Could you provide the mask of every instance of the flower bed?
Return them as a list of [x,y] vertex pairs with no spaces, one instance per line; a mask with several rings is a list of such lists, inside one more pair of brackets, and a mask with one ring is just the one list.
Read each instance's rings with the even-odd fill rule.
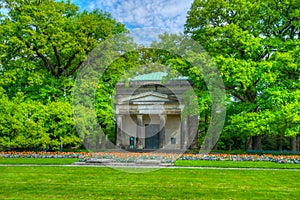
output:
[[252,161],[256,162],[261,161],[266,162],[287,163],[289,163],[300,164],[300,156],[298,155],[291,156],[281,155],[263,154],[265,155],[249,154],[240,154],[236,155],[228,154],[184,154],[178,159],[181,160],[204,160],[225,161]]
[[87,153],[85,153],[63,152],[0,152],[0,158],[79,158],[85,154]]
[[109,159],[114,162],[133,163],[139,160],[159,160],[163,163],[172,163],[177,160],[200,160],[223,161],[241,161],[266,162],[287,163],[300,164],[300,155],[278,155],[266,154],[262,155],[252,154],[240,154],[236,155],[228,154],[187,154],[165,153],[142,153],[120,152],[104,152],[90,153],[82,152],[78,153],[70,152],[0,152],[0,158],[78,158],[82,162],[90,160],[99,159]]
[[179,154],[163,153],[142,153],[120,152],[107,152],[87,153],[83,152],[79,153],[67,152],[68,153],[62,152],[0,152],[0,158],[78,158],[80,162],[84,162],[88,160],[101,159],[110,159],[114,161],[112,162],[122,162],[126,163],[131,162],[136,162],[139,160],[159,160],[164,163],[171,163],[177,161],[175,160],[181,156]]

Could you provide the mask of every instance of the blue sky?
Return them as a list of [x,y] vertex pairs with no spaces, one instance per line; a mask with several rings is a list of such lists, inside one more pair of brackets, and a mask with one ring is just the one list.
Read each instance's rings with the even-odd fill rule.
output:
[[[187,13],[191,6],[193,0],[71,0],[71,2],[77,5],[82,10],[88,10],[90,11],[97,8],[104,11],[111,13],[113,17],[118,21],[126,25],[126,28],[130,30],[131,34],[136,40],[140,44],[147,46],[151,43],[151,41],[157,40],[157,36],[165,32],[172,33],[176,33],[183,32],[186,19]],[[5,12],[2,9],[1,12]]]
[[118,21],[125,24],[127,28],[128,28],[139,43],[143,44],[156,39],[158,34],[161,34],[165,32],[172,33],[176,33],[183,32],[184,28],[184,24],[186,20],[187,13],[191,6],[193,0],[70,0],[74,3],[80,7],[80,9],[91,10],[98,8],[99,9],[111,13],[113,17]]

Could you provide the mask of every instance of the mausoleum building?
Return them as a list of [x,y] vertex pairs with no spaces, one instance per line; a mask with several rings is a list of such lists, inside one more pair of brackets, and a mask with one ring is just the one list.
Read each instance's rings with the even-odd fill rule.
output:
[[[117,129],[116,130],[116,145],[121,148],[126,149],[147,149],[151,150],[164,149],[187,149],[194,138],[194,136],[197,131],[197,126],[191,126],[191,123],[195,125],[195,118],[185,117],[182,114],[184,107],[184,95],[186,91],[192,89],[191,85],[186,77],[182,77],[162,83],[163,78],[168,74],[161,72],[155,72],[138,76],[133,79],[127,84],[123,82],[118,83],[116,87],[116,101],[115,108]],[[194,123],[190,121],[194,119]]]

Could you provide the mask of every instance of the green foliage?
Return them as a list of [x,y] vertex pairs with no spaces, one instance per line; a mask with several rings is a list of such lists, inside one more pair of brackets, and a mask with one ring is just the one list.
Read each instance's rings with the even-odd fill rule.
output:
[[[92,84],[91,78],[88,79],[87,83],[82,83],[82,87],[88,88],[92,88],[95,86],[95,82],[98,81],[97,88],[95,95],[96,96],[94,104],[95,104],[97,119],[100,124],[102,129],[111,142],[115,141],[115,115],[114,111],[115,95],[115,87],[117,83],[123,81],[128,84],[131,78],[140,75],[155,72],[168,71],[167,65],[167,61],[174,57],[170,52],[156,48],[137,48],[130,38],[124,38],[127,42],[120,48],[133,49],[135,51],[129,51],[123,54],[116,55],[115,59],[110,61],[108,66],[104,71],[101,67],[97,67],[88,73],[94,74],[96,73],[101,74],[101,78],[93,81],[96,81]],[[86,116],[82,116],[82,120],[86,122],[85,124],[90,126],[90,120],[87,120]],[[93,66],[97,61],[98,58],[93,60]],[[92,104],[85,106],[90,107]],[[113,50],[116,47],[112,46]],[[79,108],[84,110],[84,107]],[[86,85],[93,85],[88,87]],[[85,132],[88,134],[89,130]],[[92,94],[91,90],[88,91]],[[114,55],[113,51],[111,55]]]
[[[78,145],[80,141],[76,133],[71,104],[75,78],[79,69],[90,54],[97,54],[101,61],[93,63],[97,67],[88,71],[87,75],[101,72],[102,76],[80,84],[84,88],[90,88],[81,97],[78,108],[84,115],[80,116],[77,128],[83,137],[95,134],[92,119],[96,117],[108,139],[115,141],[114,101],[115,85],[120,81],[129,82],[132,77],[150,72],[163,71],[168,72],[167,80],[180,76],[188,76],[198,98],[190,98],[190,93],[186,92],[185,101],[190,105],[188,110],[184,110],[184,115],[200,115],[199,132],[203,137],[208,131],[210,122],[214,117],[211,113],[213,103],[223,101],[222,93],[213,100],[209,91],[216,91],[222,86],[215,84],[215,73],[211,73],[212,59],[218,67],[216,71],[223,79],[227,93],[227,113],[226,124],[220,145],[224,148],[232,148],[243,149],[252,137],[293,138],[300,134],[299,80],[300,28],[300,3],[296,0],[287,1],[221,0],[195,0],[188,15],[185,27],[185,35],[165,34],[160,36],[160,41],[152,43],[150,48],[138,48],[129,37],[120,38],[119,44],[105,43],[107,50],[111,49],[104,58],[95,48],[115,34],[126,32],[124,25],[115,21],[110,14],[98,10],[79,12],[77,7],[69,1],[39,0],[0,0],[1,6],[5,6],[9,13],[0,16],[0,148],[44,148],[48,146],[58,149],[61,143],[70,146]],[[193,44],[186,44],[185,36],[190,36],[207,50],[200,55],[193,54]],[[91,116],[88,107],[96,107],[96,116]],[[108,69],[104,69],[104,63],[110,63]],[[90,103],[89,94],[95,94]],[[127,52],[126,49],[136,50]],[[182,59],[188,56],[189,60]],[[95,93],[92,88],[97,88]],[[126,52],[123,56],[122,51]]]
[[32,0],[27,1],[11,0],[2,0],[7,9],[9,9],[8,15],[3,17],[0,24],[1,34],[3,38],[4,44],[1,50],[3,56],[1,62],[9,67],[13,60],[23,59],[21,61],[33,62],[38,67],[42,67],[51,73],[54,77],[67,76],[73,76],[76,72],[86,57],[86,55],[90,52],[102,41],[112,34],[116,34],[125,31],[124,26],[111,18],[110,14],[97,10],[90,12],[84,11],[79,13],[77,7],[69,1],[67,2],[57,2],[53,0],[42,1]]
[[65,145],[75,145],[81,142],[77,136],[76,136],[74,128],[74,121],[72,115],[72,111],[70,103],[61,101],[55,102],[50,102],[47,104],[43,104],[37,101],[28,100],[24,100],[24,96],[21,92],[15,97],[9,100],[5,94],[3,94],[0,99],[1,104],[0,115],[0,146],[7,148],[20,148],[27,149],[40,148],[45,149],[47,145],[51,146],[54,149],[59,149],[61,141]]
[[208,1],[200,0],[195,0],[189,12],[184,31],[203,46],[213,58],[218,67],[224,82],[228,97],[228,116],[225,134],[229,134],[227,138],[231,138],[230,134],[237,134],[245,143],[250,136],[267,135],[282,135],[292,137],[299,135],[299,102],[299,44],[300,28],[299,19],[300,5],[298,1],[264,1],[242,0],[233,1],[217,0]]
[[66,147],[76,146],[82,143],[77,134],[73,117],[72,100],[72,95],[75,77],[80,66],[92,50],[110,36],[126,31],[124,25],[115,21],[110,14],[97,10],[90,12],[85,11],[79,12],[77,7],[69,1],[60,1],[48,0],[44,1],[36,0],[23,1],[19,0],[1,0],[0,2],[9,12],[0,17],[0,86],[1,94],[0,99],[1,103],[0,137],[0,148],[44,149],[48,146],[57,151],[62,143]]

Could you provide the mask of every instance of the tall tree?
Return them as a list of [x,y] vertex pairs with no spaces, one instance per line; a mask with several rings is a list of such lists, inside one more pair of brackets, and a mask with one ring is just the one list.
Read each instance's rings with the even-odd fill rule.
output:
[[[242,134],[246,133],[250,148],[261,149],[261,135],[265,134],[278,134],[286,132],[289,125],[283,126],[275,133],[270,126],[272,120],[268,120],[269,114],[273,114],[279,109],[284,109],[290,104],[294,104],[298,102],[299,96],[294,93],[299,90],[299,53],[300,25],[299,21],[300,5],[297,0],[282,1],[278,0],[257,1],[251,0],[195,0],[188,14],[187,21],[185,27],[185,33],[189,35],[195,40],[199,42],[210,54],[218,66],[224,81],[226,89],[231,100],[229,108],[232,114],[228,130],[236,131]],[[299,134],[299,127],[289,132],[289,136],[293,137]],[[290,98],[285,98],[279,93],[283,92]],[[284,121],[283,116],[277,116],[279,121]],[[294,112],[299,115],[299,107]],[[292,124],[296,126],[293,122],[286,121],[287,124]]]
[[79,12],[78,8],[69,1],[39,0],[0,0],[0,5],[6,8],[7,13],[0,16],[0,70],[1,106],[0,133],[1,139],[0,147],[9,148],[28,148],[37,147],[44,148],[48,144],[57,150],[61,143],[65,145],[76,145],[81,142],[76,133],[71,104],[74,82],[78,69],[89,53],[98,45],[114,34],[126,32],[124,25],[115,21],[110,14],[97,10],[90,12],[85,11]]
[[50,102],[46,104],[37,101],[33,101],[29,99],[25,100],[25,96],[22,92],[18,92],[14,98],[10,98],[5,94],[3,89],[1,87],[0,94],[1,94],[0,101],[0,149],[13,149],[13,148],[41,150],[46,148],[46,146],[50,146],[54,149],[58,150],[61,143],[65,145],[71,145],[69,146],[80,144],[80,140],[76,135],[74,131],[74,121],[72,115],[72,111],[70,103],[64,101]]
[[71,3],[70,0],[57,2],[53,0],[47,0],[43,1],[37,0],[30,0],[26,1],[20,0],[2,0],[2,2],[8,10],[8,13],[1,18],[0,25],[0,32],[3,37],[2,55],[1,60],[3,65],[10,65],[11,61],[20,59],[30,62],[34,62],[36,66],[41,66],[47,70],[55,77],[66,76],[72,76],[80,66],[88,53],[92,51],[96,45],[111,35],[123,32],[125,31],[124,25],[115,21],[110,14],[97,10],[90,12],[84,11],[78,13],[78,7]]

